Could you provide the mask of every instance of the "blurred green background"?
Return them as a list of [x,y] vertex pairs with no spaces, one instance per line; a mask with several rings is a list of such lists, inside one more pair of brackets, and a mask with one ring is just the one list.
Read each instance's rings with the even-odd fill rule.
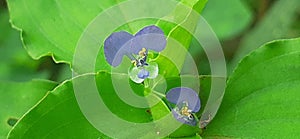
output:
[[[300,33],[300,0],[244,0],[209,0],[202,14],[203,16],[211,26],[220,40],[228,66],[228,74],[230,74],[240,59],[256,48],[267,42],[277,39],[299,37]],[[28,55],[22,44],[19,32],[11,27],[9,20],[9,15],[5,0],[0,0],[0,53],[1,57],[0,62],[0,81],[27,81],[36,78],[47,79],[60,82],[71,77],[71,71],[69,66],[65,64],[58,64],[54,63],[51,57],[45,57],[38,60],[35,60],[28,56]],[[207,58],[200,45],[194,40],[191,42],[190,52],[195,60],[199,70],[199,74],[210,74],[209,64]],[[215,46],[211,46],[213,51]]]
[[45,57],[38,60],[32,59],[27,53],[25,48],[23,47],[19,31],[13,29],[9,21],[9,15],[7,7],[5,0],[1,0],[0,3],[0,53],[1,57],[0,62],[0,81],[16,81],[14,82],[28,81],[36,78],[43,79],[47,79],[60,82],[71,77],[71,72],[69,66],[65,64],[55,64],[51,57]]

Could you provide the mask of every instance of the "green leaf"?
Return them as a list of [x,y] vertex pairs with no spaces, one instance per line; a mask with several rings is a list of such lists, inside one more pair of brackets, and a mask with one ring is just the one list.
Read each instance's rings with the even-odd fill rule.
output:
[[[11,22],[15,28],[21,31],[22,34],[23,44],[32,58],[37,59],[43,56],[48,55],[53,55],[54,59],[60,62],[65,61],[63,62],[71,63],[73,54],[77,41],[86,25],[100,12],[116,3],[112,1],[105,1],[102,5],[100,1],[95,1],[94,3],[77,0],[78,1],[51,1],[43,2],[36,0],[25,1],[7,0],[9,9]],[[84,12],[81,11],[84,9],[89,9]]]
[[[172,116],[168,107],[166,106],[165,101],[161,101],[158,97],[151,97],[151,95],[146,88],[145,90],[143,85],[130,82],[129,87],[131,88],[128,88],[128,75],[124,75],[120,74],[112,75],[105,72],[101,72],[95,75],[94,74],[81,76],[65,82],[49,93],[42,100],[21,119],[10,133],[8,138],[74,138],[90,138],[107,137],[104,133],[100,133],[96,128],[91,125],[84,115],[86,111],[81,111],[83,107],[78,107],[81,98],[75,98],[74,89],[78,91],[75,86],[79,84],[85,86],[91,84],[83,82],[89,79],[97,82],[97,89],[106,107],[108,108],[109,112],[103,112],[97,113],[98,110],[105,111],[102,107],[93,103],[93,100],[98,99],[89,94],[91,89],[82,88],[79,92],[82,92],[83,99],[94,105],[93,107],[89,107],[91,112],[95,114],[101,114],[96,116],[91,120],[98,120],[102,121],[100,125],[102,128],[113,131],[119,128],[123,129],[113,133],[115,137],[130,137],[139,135],[146,132],[149,132],[149,136],[153,136],[152,131],[156,134],[161,134],[167,130],[171,129],[181,123],[177,122]],[[163,94],[172,87],[181,86],[180,78],[176,77],[152,83],[158,83],[155,85],[150,82],[150,85],[154,87],[153,90],[158,91]],[[195,135],[199,132],[198,127],[192,127],[187,125],[183,125],[169,136],[174,137],[191,137]],[[201,81],[202,86],[200,95],[204,108],[210,89],[210,77],[205,76]],[[134,98],[131,98],[132,92],[139,96],[146,96],[148,101],[140,102],[150,106],[154,102],[159,102],[150,108],[143,108],[133,107],[136,103]],[[136,123],[130,128],[116,123],[112,120],[114,116],[129,122]],[[187,82],[182,85],[193,88],[198,87],[196,82]],[[140,127],[139,123],[150,123],[149,127],[148,125],[149,130]],[[187,76],[182,80],[191,80]],[[128,103],[128,98],[134,102]],[[157,122],[154,125],[152,125],[153,120]],[[112,112],[115,116],[110,115]],[[163,120],[167,117],[167,121]],[[129,90],[128,89],[133,89],[133,91]]]
[[215,32],[219,39],[223,40],[226,39],[230,39],[237,35],[243,31],[250,25],[252,18],[252,14],[248,7],[247,8],[241,0],[219,1],[221,0],[209,0],[202,14],[203,16],[207,21]]
[[37,105],[21,119],[10,133],[8,138],[50,138],[75,137],[79,138],[83,136],[90,135],[87,137],[92,137],[96,138],[98,133],[86,120],[81,113],[76,103],[75,97],[72,91],[72,85],[70,81],[68,81],[62,85],[61,85],[54,90],[47,94],[38,105]]
[[217,115],[209,125],[203,135],[204,137],[237,138],[299,138],[300,122],[300,113],[299,109],[300,101],[300,85],[299,87],[300,79],[300,48],[300,38],[295,39],[275,41],[267,44],[253,52],[242,60],[228,81],[226,90],[221,107]]
[[6,138],[6,137],[8,133],[12,128],[12,127],[21,117],[26,112],[32,107],[41,99],[44,97],[47,92],[48,91],[53,89],[57,84],[53,82],[48,81],[36,80],[32,80],[34,81],[18,83],[16,82],[0,82],[0,99],[1,97],[0,106],[1,106],[0,113],[0,121],[1,119],[0,128],[0,138]]
[[[74,85],[73,82],[83,80],[89,77],[95,78],[95,75],[86,75],[67,81],[49,93],[44,97],[42,101],[28,113],[21,120],[10,133],[9,138],[73,138],[97,138],[108,137],[100,132],[89,123],[84,116],[78,106],[73,90]],[[110,120],[111,116],[115,115],[129,122],[140,123],[152,121],[151,115],[147,110],[147,108],[137,108],[123,102],[116,94],[112,85],[111,75],[107,73],[100,73],[96,75],[97,85],[100,91],[100,95],[106,105],[113,114],[114,115],[106,115],[110,113],[102,113],[96,119],[106,120]],[[123,129],[114,134],[118,136],[131,136],[134,131],[138,131],[135,127]],[[131,84],[132,87],[138,95],[143,95],[143,86],[138,84]],[[112,128],[116,128],[121,125],[116,125],[112,123],[109,125],[102,123],[103,128],[110,130]],[[89,97],[88,89],[83,91],[86,92],[85,97]],[[119,76],[120,81],[124,83],[123,77]],[[95,104],[93,108],[97,109],[99,107]],[[105,86],[103,86],[103,82],[105,82]],[[120,88],[125,92],[124,88]],[[143,128],[138,130],[144,130]]]

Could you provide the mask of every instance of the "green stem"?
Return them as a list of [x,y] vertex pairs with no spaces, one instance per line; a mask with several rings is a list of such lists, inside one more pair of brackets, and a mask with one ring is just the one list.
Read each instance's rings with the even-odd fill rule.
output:
[[166,97],[166,95],[161,93],[154,90],[152,90],[152,92],[160,97],[163,97],[161,98]]
[[144,84],[145,88],[149,88],[149,79],[145,79],[144,82]]

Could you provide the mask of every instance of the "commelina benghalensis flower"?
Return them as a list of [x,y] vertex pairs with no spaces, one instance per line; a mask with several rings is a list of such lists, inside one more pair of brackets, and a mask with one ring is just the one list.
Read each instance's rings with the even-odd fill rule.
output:
[[198,95],[193,89],[185,87],[177,87],[169,90],[166,95],[166,99],[171,103],[175,104],[175,106],[171,108],[172,113],[174,118],[178,120],[179,122],[193,126],[196,126],[198,122],[198,120],[196,116],[195,117],[195,113],[199,111],[201,106],[199,97],[198,96]]
[[133,35],[125,31],[116,32],[111,34],[104,42],[104,52],[106,60],[111,66],[115,67],[119,65],[122,61],[123,57],[126,56],[132,61],[133,66],[129,68],[128,72],[130,77],[133,82],[139,83],[143,82],[147,78],[153,79],[157,77],[158,73],[158,65],[154,62],[150,62],[148,56],[149,50],[156,52],[161,52],[166,46],[166,38],[163,31],[158,27],[154,25],[150,25],[152,26],[147,26],[142,29]]

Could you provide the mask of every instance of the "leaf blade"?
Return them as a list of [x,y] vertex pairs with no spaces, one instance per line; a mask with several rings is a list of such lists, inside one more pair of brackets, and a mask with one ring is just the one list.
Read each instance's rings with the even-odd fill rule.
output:
[[204,133],[205,137],[215,136],[239,138],[264,138],[283,137],[296,138],[300,136],[296,132],[300,123],[299,110],[295,107],[291,107],[291,105],[297,106],[300,102],[299,97],[299,81],[300,73],[299,75],[300,64],[299,49],[300,39],[282,40],[271,42],[258,49],[243,59],[229,80],[227,86],[223,101],[219,111],[215,118]]
[[1,137],[5,138],[10,130],[11,130],[14,123],[10,123],[12,124],[10,125],[6,122],[8,122],[12,120],[17,120],[39,101],[41,99],[46,95],[47,91],[49,91],[53,89],[57,84],[53,82],[41,80],[32,80],[34,81],[16,83],[18,82],[0,82],[0,97],[4,99],[0,102],[3,109],[1,109],[1,113],[0,118],[1,122],[0,127],[0,137]]

